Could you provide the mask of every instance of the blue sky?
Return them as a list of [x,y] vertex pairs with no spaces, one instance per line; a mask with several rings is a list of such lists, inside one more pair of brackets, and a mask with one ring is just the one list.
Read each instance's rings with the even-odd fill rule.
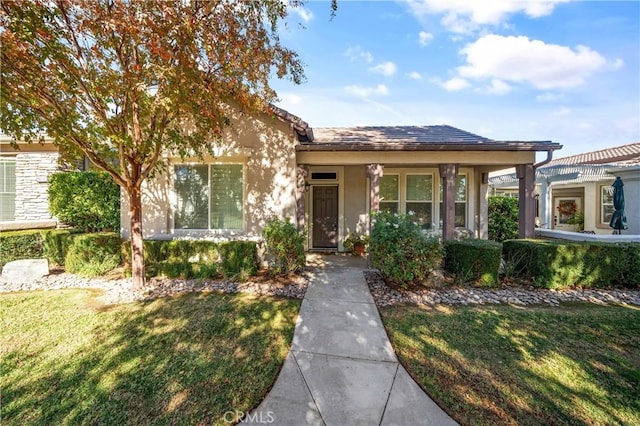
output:
[[557,157],[640,141],[640,1],[547,1],[473,0],[359,1],[339,0],[337,15],[331,21],[328,1],[307,1],[303,8],[293,9],[286,25],[280,32],[283,43],[298,52],[305,65],[307,81],[299,87],[287,81],[273,82],[281,100],[278,105],[301,117],[314,127],[373,125],[424,125],[447,124],[497,140],[551,140],[565,145]]

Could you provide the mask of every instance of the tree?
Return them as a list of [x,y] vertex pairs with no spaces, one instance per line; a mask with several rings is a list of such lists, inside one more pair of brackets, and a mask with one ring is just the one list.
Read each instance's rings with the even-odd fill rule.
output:
[[490,196],[488,202],[488,238],[495,241],[502,242],[509,239],[514,239],[518,238],[519,232],[518,219],[519,204],[517,198],[506,197],[502,196]]
[[83,155],[113,178],[129,198],[133,284],[136,289],[144,285],[141,184],[163,166],[162,153],[169,152],[181,155],[204,155],[229,124],[229,105],[251,113],[268,111],[268,104],[277,96],[268,83],[274,75],[300,83],[304,76],[298,55],[282,45],[277,34],[278,26],[287,14],[288,8],[301,5],[297,0],[288,5],[279,0],[204,0],[121,1],[117,0],[46,0],[18,1],[2,0],[0,8],[0,31],[2,74],[0,89],[0,129],[17,140],[33,141],[45,134],[53,137],[65,156]]

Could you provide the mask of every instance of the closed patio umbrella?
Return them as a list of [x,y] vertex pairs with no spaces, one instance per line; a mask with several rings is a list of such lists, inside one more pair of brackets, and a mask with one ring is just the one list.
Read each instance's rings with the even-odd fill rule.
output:
[[613,201],[614,211],[610,223],[610,227],[614,229],[613,234],[620,234],[622,230],[628,229],[627,219],[624,211],[625,205],[625,200],[623,187],[624,185],[622,180],[620,177],[616,177],[616,179],[612,185],[613,189]]

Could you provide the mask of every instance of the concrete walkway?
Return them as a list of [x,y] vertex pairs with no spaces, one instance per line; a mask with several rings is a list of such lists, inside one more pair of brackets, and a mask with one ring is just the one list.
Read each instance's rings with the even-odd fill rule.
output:
[[277,425],[452,425],[457,424],[425,394],[398,362],[382,324],[379,314],[362,273],[367,266],[362,258],[328,255],[311,257],[317,266],[302,303],[294,334],[292,348],[273,388],[260,406],[244,419],[247,424],[265,422]]

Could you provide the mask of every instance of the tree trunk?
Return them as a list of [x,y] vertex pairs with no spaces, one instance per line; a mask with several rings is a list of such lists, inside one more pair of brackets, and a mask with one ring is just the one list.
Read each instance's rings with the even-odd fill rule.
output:
[[145,275],[144,254],[142,224],[142,199],[140,186],[136,187],[131,187],[127,188],[129,199],[130,230],[131,258],[133,285],[134,290],[143,290],[145,283]]

